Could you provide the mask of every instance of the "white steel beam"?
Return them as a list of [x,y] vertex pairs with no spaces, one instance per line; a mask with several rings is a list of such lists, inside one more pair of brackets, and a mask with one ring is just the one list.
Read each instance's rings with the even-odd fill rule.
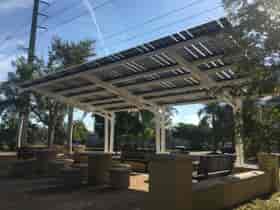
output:
[[[193,77],[197,78],[199,77],[195,76],[191,73],[185,73],[187,74],[172,76],[174,77],[165,78],[161,78],[149,81],[138,83],[126,85],[122,86],[122,88],[139,88],[144,87],[149,85],[158,84],[162,82],[170,82],[175,81],[179,79],[181,79]],[[205,77],[210,78],[209,74],[213,74],[212,73],[221,71],[226,70],[233,67],[234,66],[231,65],[222,67],[216,68],[214,68],[210,70],[203,72],[201,72],[201,74],[205,74]],[[73,98],[82,97],[87,97],[95,95],[101,95],[106,93],[108,91],[104,90],[99,90],[101,91],[95,91],[91,93],[87,93],[78,95],[76,96],[72,96]],[[210,84],[203,84],[201,85],[207,87],[209,86],[213,86],[217,83],[212,83]],[[197,71],[201,71],[196,67],[194,68],[197,68]],[[192,69],[188,68],[186,69],[190,69],[190,70]],[[144,95],[142,96],[147,96],[145,95]]]
[[117,97],[113,97],[115,98],[109,98],[96,100],[88,102],[89,103],[94,106],[97,106],[101,104],[110,103],[116,102],[121,100],[121,98]]
[[108,91],[109,92],[117,95],[121,98],[125,100],[129,103],[134,105],[140,108],[149,110],[152,112],[156,112],[156,105],[150,102],[145,100],[141,97],[138,97],[131,94],[130,92],[123,88],[118,88],[107,82],[105,82],[96,77],[92,75],[90,76],[82,76],[82,78],[95,84],[97,84]]
[[220,101],[217,99],[201,99],[197,100],[184,101],[176,102],[163,103],[162,105],[169,105],[173,106],[184,105],[199,104],[207,104],[216,102]]
[[[215,85],[198,85],[180,88],[175,88],[164,90],[157,91],[146,93],[140,94],[136,94],[143,97],[147,100],[156,101],[158,100],[156,99],[166,98],[164,97],[168,94],[176,94],[176,93],[180,94],[184,94],[185,97],[198,96],[204,93],[192,93],[194,92],[201,91],[201,92],[205,91],[210,88],[217,87],[217,88],[221,88],[233,85],[237,85],[242,84],[248,82],[248,80],[243,78],[240,79],[237,79],[233,80],[217,82]],[[95,102],[104,103],[109,103],[120,100],[120,98],[112,98],[110,99],[102,100],[98,100]],[[177,97],[175,96],[169,96],[172,98],[177,99]],[[156,97],[151,99],[147,99],[147,97]],[[184,92],[186,93],[181,93]]]
[[45,96],[52,98],[57,101],[61,103],[68,104],[74,107],[76,107],[88,112],[93,112],[103,117],[107,114],[107,115],[110,114],[108,111],[92,107],[93,106],[88,106],[87,104],[83,104],[79,102],[75,101],[70,98],[69,98],[59,95],[45,91],[39,88],[33,87],[32,90],[33,91]]
[[[248,79],[240,78],[242,79],[238,79],[225,81],[218,82],[214,85],[209,85],[205,84],[192,86],[179,88],[175,88],[164,90],[155,91],[141,94],[138,94],[142,96],[142,97],[159,96],[166,94],[179,93],[185,91],[197,91],[201,90],[215,87],[220,88],[233,85],[242,84],[248,82]],[[191,94],[190,92],[189,94]]]
[[86,91],[93,88],[98,87],[94,84],[90,85],[88,85],[80,87],[75,88],[71,88],[59,91],[57,91],[54,93],[61,95],[65,95],[78,92],[82,91]]
[[112,110],[116,113],[123,112],[139,112],[139,109],[135,108],[117,108],[115,109]]
[[162,96],[150,99],[149,100],[154,102],[175,100],[178,99],[186,100],[190,100],[197,97],[206,97],[207,95],[206,91],[201,91],[201,92],[189,94],[183,93],[176,95],[166,96]]
[[103,109],[108,109],[116,107],[124,106],[128,106],[131,104],[124,102],[126,101],[122,102],[109,104],[100,105],[96,106],[95,107]]

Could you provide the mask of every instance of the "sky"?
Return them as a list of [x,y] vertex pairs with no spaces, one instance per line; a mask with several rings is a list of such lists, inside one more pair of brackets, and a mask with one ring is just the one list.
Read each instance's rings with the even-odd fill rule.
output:
[[[47,0],[51,5],[40,4],[40,12],[48,15],[48,18],[44,17],[39,17],[39,25],[47,28],[47,30],[38,29],[36,48],[36,55],[41,58],[47,59],[47,55],[50,44],[53,37],[58,36],[65,40],[77,41],[85,39],[96,40],[95,52],[99,58],[115,52],[130,48],[149,41],[198,25],[214,20],[224,16],[224,11],[220,0],[143,0],[139,1],[133,0]],[[8,72],[14,71],[10,61],[17,59],[15,58],[26,53],[23,49],[28,48],[29,35],[32,12],[33,0],[0,0],[0,82],[7,79]],[[202,109],[203,105],[190,105],[186,106],[175,107],[177,111],[173,118],[173,123],[183,122],[187,123],[196,124],[200,121],[197,116],[198,109]],[[89,127],[91,127],[91,119],[87,117],[86,122]],[[81,114],[76,114],[76,118],[80,118]]]

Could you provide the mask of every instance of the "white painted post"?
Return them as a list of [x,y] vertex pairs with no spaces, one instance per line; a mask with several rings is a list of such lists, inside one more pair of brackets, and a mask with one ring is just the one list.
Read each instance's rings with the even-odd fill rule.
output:
[[158,155],[161,151],[161,119],[159,114],[156,114],[155,119],[156,117],[156,152]]
[[23,129],[24,117],[22,116],[20,116],[20,120],[19,125],[17,137],[17,148],[21,148],[22,144],[22,137]]
[[114,151],[114,143],[115,127],[115,115],[113,112],[112,117],[110,121],[111,122],[110,127],[110,148],[109,146],[110,153],[113,153]]
[[234,112],[235,126],[235,147],[237,159],[236,160],[236,164],[241,165],[245,164],[244,163],[244,147],[242,137],[243,122],[242,113],[242,100],[238,98],[239,99],[235,99],[234,107],[233,108]]
[[95,134],[96,126],[96,120],[94,115],[92,116],[93,124],[93,134]]
[[166,151],[166,128],[165,113],[165,109],[162,109],[161,120],[161,153],[165,153]]
[[109,152],[109,120],[107,116],[104,118],[104,152],[107,153]]
[[73,152],[73,140],[74,124],[73,119],[74,109],[73,107],[69,107],[68,118],[68,127],[67,131],[68,137],[67,135],[68,145],[68,150],[69,154],[72,154]]

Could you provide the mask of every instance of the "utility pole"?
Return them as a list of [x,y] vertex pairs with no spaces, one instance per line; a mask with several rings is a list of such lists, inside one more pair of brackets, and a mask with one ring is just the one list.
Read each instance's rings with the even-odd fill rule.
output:
[[35,55],[36,42],[37,28],[38,21],[39,7],[40,0],[34,0],[33,11],[32,20],[31,29],[29,45],[28,54],[28,64],[33,64],[34,59]]
[[[34,61],[35,56],[36,42],[37,28],[45,28],[43,27],[38,26],[38,16],[41,15],[46,16],[46,15],[39,13],[40,3],[40,2],[44,4],[49,5],[49,3],[44,1],[38,0],[34,0],[31,29],[29,45],[28,52],[28,63],[31,67],[32,66]],[[22,144],[26,143],[27,135],[28,124],[29,114],[29,107],[26,107],[26,110],[19,114],[20,122],[18,127],[17,136],[17,143],[19,149],[22,145]],[[30,96],[27,92],[23,97],[27,97],[26,98],[29,104]]]

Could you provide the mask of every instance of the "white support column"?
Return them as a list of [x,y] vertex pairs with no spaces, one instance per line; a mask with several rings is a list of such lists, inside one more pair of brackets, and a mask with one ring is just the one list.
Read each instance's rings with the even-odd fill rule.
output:
[[93,134],[95,134],[96,130],[96,119],[94,115],[92,117],[93,125],[92,130],[93,128]]
[[68,114],[68,123],[67,134],[67,138],[68,142],[67,143],[68,149],[68,153],[71,154],[73,153],[73,140],[74,124],[73,120],[74,114],[74,109],[73,107],[69,107]]
[[236,164],[241,165],[245,164],[244,163],[244,148],[242,136],[243,123],[242,112],[242,100],[238,98],[239,99],[234,99],[234,105],[233,110],[234,110],[235,128],[235,147],[237,159],[236,160]]
[[115,127],[115,114],[113,113],[110,121],[111,125],[110,123],[110,144],[109,149],[110,153],[113,153],[114,151],[114,143]]
[[109,152],[109,120],[107,116],[104,118],[104,152],[107,153]]
[[156,137],[155,135],[156,143],[156,154],[162,153],[161,152],[161,119],[159,114],[156,114],[155,119],[156,117]]
[[18,129],[17,133],[18,131],[17,138],[17,148],[21,148],[22,144],[22,137],[23,127],[23,123],[24,119],[23,116],[20,116],[20,117],[19,121],[20,120],[18,128]]
[[164,108],[162,108],[161,121],[161,153],[166,153],[166,122],[165,113],[166,109]]

